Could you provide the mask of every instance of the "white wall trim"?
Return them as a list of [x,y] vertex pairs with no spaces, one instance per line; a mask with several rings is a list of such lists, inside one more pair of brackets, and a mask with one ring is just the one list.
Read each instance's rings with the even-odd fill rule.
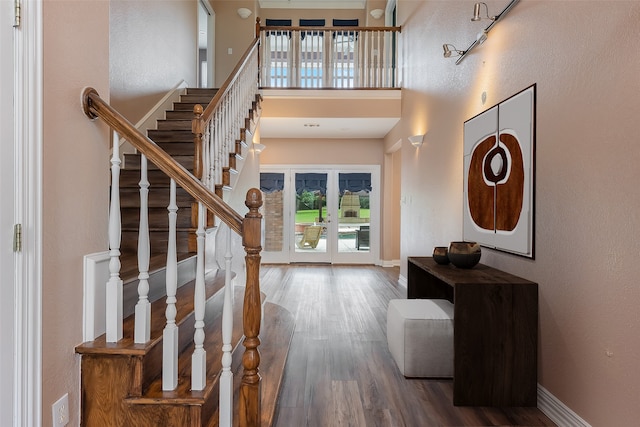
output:
[[16,175],[18,219],[23,226],[23,251],[16,254],[16,281],[21,285],[16,291],[16,358],[15,411],[13,427],[37,427],[42,425],[42,363],[41,335],[42,331],[42,173],[42,128],[43,82],[42,0],[22,1],[22,27],[15,32],[15,84],[16,138],[20,158]]
[[548,417],[559,426],[564,427],[592,427],[588,423],[569,408],[542,386],[538,383],[537,399],[538,397],[538,408]]
[[386,268],[394,267],[398,267],[401,265],[401,261],[398,259],[394,259],[396,260],[382,260],[379,265]]
[[94,340],[106,331],[106,308],[104,303],[106,296],[106,290],[105,286],[109,279],[110,273],[109,269],[110,255],[109,251],[101,252],[90,254],[84,256],[83,284],[84,288],[83,297],[83,341],[86,342]]

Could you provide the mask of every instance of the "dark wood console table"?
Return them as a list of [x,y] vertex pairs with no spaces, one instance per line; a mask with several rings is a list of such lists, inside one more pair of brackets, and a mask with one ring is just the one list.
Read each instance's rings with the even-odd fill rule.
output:
[[408,298],[447,299],[454,303],[454,405],[467,406],[537,406],[538,287],[535,283],[479,263],[473,269],[460,269],[450,265],[439,265],[430,257],[408,257]]

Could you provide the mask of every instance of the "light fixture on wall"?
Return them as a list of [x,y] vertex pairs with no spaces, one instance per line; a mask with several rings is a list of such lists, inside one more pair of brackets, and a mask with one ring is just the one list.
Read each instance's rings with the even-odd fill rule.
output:
[[415,135],[408,137],[408,139],[412,145],[413,146],[417,148],[421,146],[422,146],[424,138],[424,134],[418,134],[420,135]]
[[257,153],[261,153],[266,147],[265,145],[258,143],[253,143],[252,146],[253,150]]
[[443,44],[443,49],[444,51],[443,55],[446,59],[452,56],[459,56],[465,53],[464,52],[464,51],[457,50],[454,45],[448,44]]
[[384,13],[384,10],[382,9],[374,9],[370,11],[370,15],[375,19],[380,19]]
[[[520,0],[511,0],[509,4],[498,15],[491,17],[488,14],[488,8],[486,4],[482,2],[476,3],[474,6],[474,15],[470,21],[490,20],[491,22],[484,30],[479,33],[476,38],[467,49],[463,51],[455,50],[451,50],[452,45],[444,44],[444,57],[447,58],[454,56],[459,56],[455,63],[457,65],[463,60],[465,56],[471,52],[476,46],[485,42],[489,32],[515,5]],[[481,16],[481,9],[483,4],[486,12],[486,17]],[[452,53],[456,53],[459,55],[452,55]]]
[[250,9],[246,8],[240,8],[236,10],[238,14],[242,19],[245,19],[249,17],[252,13],[252,12]]
[[[484,19],[494,21],[496,20],[496,16],[490,17],[489,18],[488,11],[488,7],[486,3],[482,2],[477,2],[474,6],[474,15],[471,19],[473,22],[482,20]],[[481,10],[481,6],[484,6],[486,16],[484,17],[480,16]]]

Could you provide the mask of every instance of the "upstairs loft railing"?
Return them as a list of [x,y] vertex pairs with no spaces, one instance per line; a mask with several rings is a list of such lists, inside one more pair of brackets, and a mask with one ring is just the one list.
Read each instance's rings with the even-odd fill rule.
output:
[[400,27],[323,27],[261,26],[259,17],[256,26],[260,41],[260,86],[264,88],[320,88],[353,89],[359,88],[386,89],[399,87],[397,53]]
[[[224,169],[228,170],[230,155],[240,151],[239,146],[247,137],[248,124],[245,118],[253,112],[258,101],[258,39],[256,38],[234,71],[206,108],[196,104],[192,124],[195,146],[194,175],[183,167],[101,98],[95,89],[87,88],[83,94],[83,109],[89,118],[102,120],[112,129],[114,137],[111,161],[111,200],[109,219],[110,278],[107,284],[106,305],[106,341],[114,343],[123,338],[122,297],[122,281],[120,277],[120,259],[121,225],[119,177],[120,173],[119,140],[123,137],[141,153],[140,206],[140,218],[138,252],[139,279],[138,300],[135,310],[135,344],[144,344],[150,340],[150,304],[148,298],[149,238],[147,161],[152,162],[170,178],[169,227],[166,274],[167,279],[166,292],[167,297],[166,324],[163,334],[162,388],[166,391],[176,390],[178,380],[178,340],[175,320],[177,279],[176,187],[180,186],[195,199],[198,205],[196,281],[194,299],[195,324],[191,382],[193,390],[203,390],[207,383],[204,325],[205,288],[204,281],[204,229],[208,211],[241,237],[246,254],[246,284],[243,305],[243,325],[245,353],[242,358],[243,374],[239,396],[239,426],[258,426],[260,422],[259,338],[261,313],[259,278],[261,243],[261,214],[262,196],[258,189],[248,190],[245,204],[250,210],[243,218],[216,193],[219,182],[224,182]],[[230,236],[227,242],[225,290],[222,331],[223,341],[222,371],[220,383],[219,426],[233,426],[233,383],[231,370],[232,292],[230,282],[231,254]]]

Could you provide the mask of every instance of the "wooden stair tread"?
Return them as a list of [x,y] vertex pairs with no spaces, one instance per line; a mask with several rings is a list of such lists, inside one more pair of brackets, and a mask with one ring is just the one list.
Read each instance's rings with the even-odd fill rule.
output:
[[[135,316],[130,316],[123,320],[123,338],[115,343],[107,343],[105,333],[93,341],[81,344],[75,348],[78,354],[110,354],[133,355],[144,355],[149,349],[162,341],[162,334],[166,321],[165,313],[166,303],[164,299],[159,299],[151,304],[151,340],[144,344],[135,344],[133,335]],[[180,323],[193,312],[194,302],[193,298],[195,285],[195,280],[177,289],[176,295],[177,299],[176,306],[176,324]],[[210,298],[224,286],[224,272],[214,271],[205,275],[205,285],[206,299]]]

